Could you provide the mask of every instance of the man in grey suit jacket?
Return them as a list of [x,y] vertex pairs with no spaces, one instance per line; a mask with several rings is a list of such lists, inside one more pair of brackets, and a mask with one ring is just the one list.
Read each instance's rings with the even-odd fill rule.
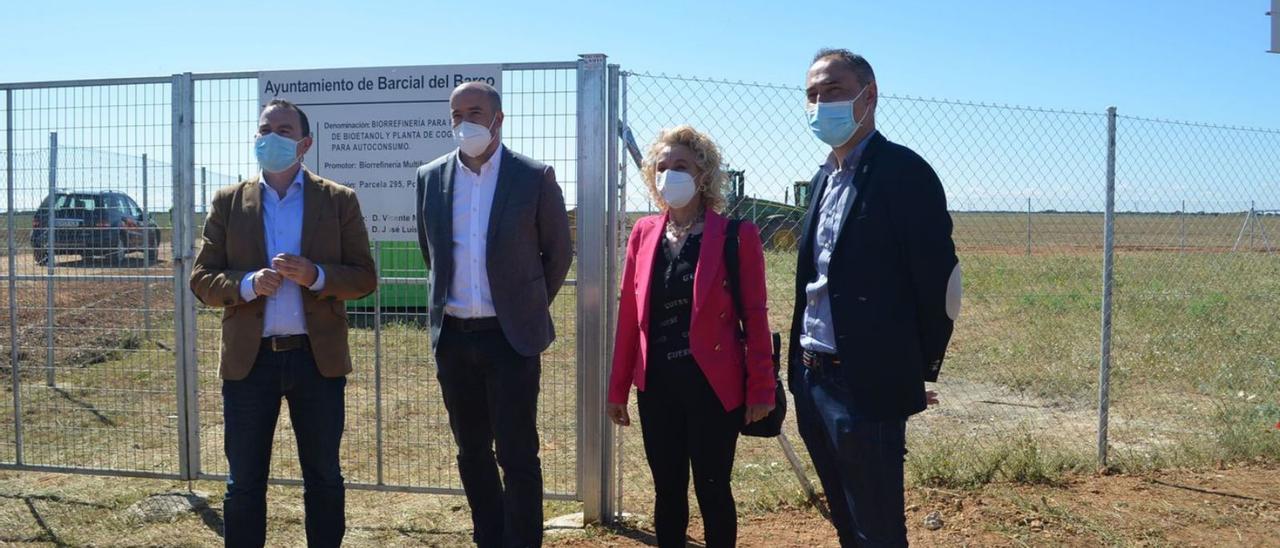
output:
[[504,117],[499,92],[484,83],[467,83],[453,90],[450,101],[457,150],[421,167],[417,173],[418,236],[423,255],[429,267],[431,340],[443,397],[458,450],[458,469],[472,513],[473,538],[479,546],[539,546],[542,538],[542,484],[536,416],[541,354],[555,338],[549,306],[564,282],[572,259],[571,239],[563,197],[552,168],[504,148],[499,137]]

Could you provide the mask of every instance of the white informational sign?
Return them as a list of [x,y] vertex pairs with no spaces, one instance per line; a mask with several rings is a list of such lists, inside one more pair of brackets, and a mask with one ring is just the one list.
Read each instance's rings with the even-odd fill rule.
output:
[[302,162],[318,175],[356,189],[371,241],[417,241],[416,206],[416,168],[456,148],[448,100],[453,88],[468,81],[483,81],[501,90],[501,65],[438,66],[334,69],[260,72],[258,78],[260,108],[273,99],[286,99],[300,106],[308,116],[314,142]]

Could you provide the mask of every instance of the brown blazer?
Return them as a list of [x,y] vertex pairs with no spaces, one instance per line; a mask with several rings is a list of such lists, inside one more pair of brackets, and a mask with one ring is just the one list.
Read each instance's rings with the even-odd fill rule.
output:
[[[316,293],[302,288],[303,304],[312,351],[321,374],[327,377],[343,376],[352,371],[344,300],[360,299],[376,288],[377,276],[360,207],[354,190],[304,171],[304,209],[301,248],[303,255],[325,270],[324,289]],[[236,380],[245,378],[253,366],[262,338],[265,299],[259,298],[247,303],[240,295],[240,284],[244,274],[268,267],[261,203],[262,184],[255,178],[220,190],[213,197],[203,233],[203,244],[197,257],[190,280],[190,287],[196,297],[207,306],[223,308],[220,374],[223,379]]]

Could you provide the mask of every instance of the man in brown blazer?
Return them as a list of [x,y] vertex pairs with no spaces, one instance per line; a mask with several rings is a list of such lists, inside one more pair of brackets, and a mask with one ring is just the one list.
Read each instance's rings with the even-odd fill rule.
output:
[[304,480],[305,528],[309,546],[340,546],[345,531],[343,482],[338,461],[344,422],[345,375],[352,371],[344,301],[363,297],[376,289],[377,277],[364,222],[355,193],[343,185],[316,176],[302,166],[301,159],[312,143],[307,116],[295,104],[275,99],[261,113],[255,152],[262,171],[259,177],[221,190],[213,197],[189,287],[205,305],[223,308],[220,372],[223,380],[224,446],[230,469],[224,508],[226,546],[264,546],[266,525],[266,490],[273,436],[282,398],[287,399]]

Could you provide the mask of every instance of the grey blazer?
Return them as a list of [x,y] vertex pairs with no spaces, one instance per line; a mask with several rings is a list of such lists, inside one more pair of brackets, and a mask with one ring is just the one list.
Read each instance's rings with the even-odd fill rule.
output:
[[[524,356],[534,356],[545,350],[556,337],[549,306],[564,283],[573,255],[568,218],[562,193],[551,167],[514,152],[504,146],[487,231],[486,261],[493,304],[504,335],[515,350]],[[430,297],[429,312],[433,352],[438,344],[448,291],[454,274],[452,227],[453,182],[457,166],[457,150],[419,168],[417,172],[417,225],[420,247],[429,270]]]

